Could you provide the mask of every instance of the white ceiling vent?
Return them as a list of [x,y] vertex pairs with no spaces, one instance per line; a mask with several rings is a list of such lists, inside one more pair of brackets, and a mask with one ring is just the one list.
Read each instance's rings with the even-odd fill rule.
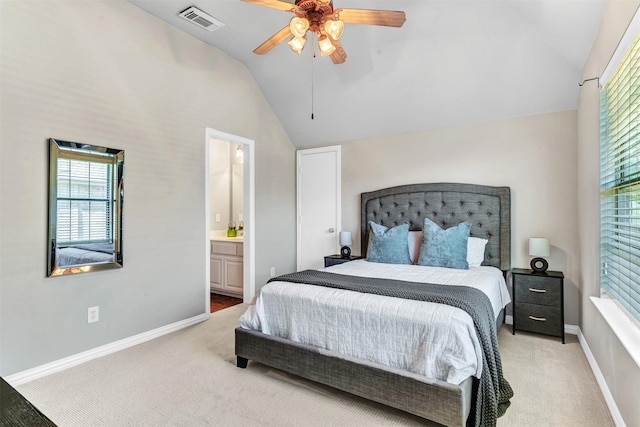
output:
[[185,19],[201,27],[210,31],[214,31],[224,26],[225,24],[216,19],[197,8],[192,6],[178,14]]

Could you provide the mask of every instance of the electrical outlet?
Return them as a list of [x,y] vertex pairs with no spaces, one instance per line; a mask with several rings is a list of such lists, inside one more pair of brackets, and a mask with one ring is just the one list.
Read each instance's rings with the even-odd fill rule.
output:
[[220,213],[216,213],[215,216],[215,222],[220,222],[221,220],[221,215]]
[[88,323],[92,323],[100,321],[99,320],[99,306],[94,306],[96,307],[89,307],[88,310]]
[[275,267],[271,267],[270,273],[270,277],[272,277],[272,278],[276,276],[276,274]]

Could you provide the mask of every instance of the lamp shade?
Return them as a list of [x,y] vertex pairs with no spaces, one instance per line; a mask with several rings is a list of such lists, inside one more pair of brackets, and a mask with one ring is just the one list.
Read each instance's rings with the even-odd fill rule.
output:
[[339,20],[327,20],[324,24],[324,30],[332,39],[337,40],[340,38],[344,30],[344,23]]
[[328,56],[332,54],[336,49],[336,48],[331,41],[330,38],[325,35],[323,35],[319,38],[318,43],[321,55],[322,56]]
[[348,231],[341,231],[340,234],[340,245],[345,246],[353,245],[352,244],[352,233]]
[[533,256],[546,257],[550,255],[550,249],[549,240],[546,238],[539,238],[529,238],[529,255]]
[[301,54],[307,40],[303,37],[293,37],[288,43],[288,44],[292,51],[293,51],[298,54]]
[[291,32],[294,37],[303,37],[309,28],[309,22],[307,19],[299,17],[293,17],[290,22],[289,28]]

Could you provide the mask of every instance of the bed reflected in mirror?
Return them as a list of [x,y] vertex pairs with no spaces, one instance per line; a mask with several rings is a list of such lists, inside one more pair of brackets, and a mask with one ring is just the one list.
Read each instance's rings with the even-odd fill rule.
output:
[[49,139],[49,215],[47,261],[47,273],[48,277],[118,268],[123,266],[122,240],[124,151],[120,150],[80,143]]

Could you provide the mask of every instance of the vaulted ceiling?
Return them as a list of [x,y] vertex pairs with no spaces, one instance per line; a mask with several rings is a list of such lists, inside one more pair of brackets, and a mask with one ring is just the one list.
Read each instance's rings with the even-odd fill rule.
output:
[[[288,23],[293,14],[236,0],[128,0],[133,4],[193,36],[221,50],[245,64],[251,72],[294,144],[299,148],[337,143],[350,140],[483,122],[577,108],[582,69],[597,34],[607,0],[334,0],[334,8],[401,10],[406,12],[406,22],[402,28],[348,24],[340,41],[348,56],[344,64],[334,65],[328,57],[313,57],[310,42],[301,55],[294,54],[284,42],[262,57],[251,52]],[[224,23],[224,27],[210,33],[177,15],[190,6],[195,6]]]

